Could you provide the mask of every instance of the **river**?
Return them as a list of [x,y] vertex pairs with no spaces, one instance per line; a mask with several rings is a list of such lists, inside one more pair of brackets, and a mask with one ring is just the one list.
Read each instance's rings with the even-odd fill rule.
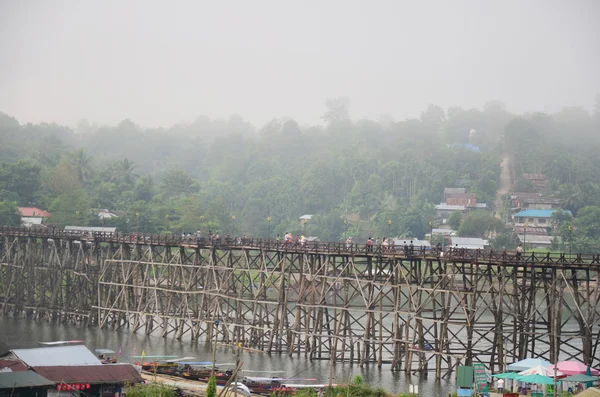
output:
[[[135,361],[128,356],[139,355],[144,351],[146,355],[173,355],[181,357],[188,356],[196,357],[200,361],[212,361],[212,346],[204,342],[179,341],[170,337],[164,338],[157,335],[133,334],[124,329],[119,331],[59,323],[51,323],[7,316],[0,316],[0,339],[12,348],[40,347],[39,342],[66,340],[84,340],[87,347],[93,350],[97,348],[105,348],[117,351],[122,350],[124,361],[128,360]],[[356,375],[361,375],[366,383],[383,388],[392,393],[408,392],[410,384],[418,384],[421,396],[445,396],[454,389],[452,380],[436,381],[432,372],[426,377],[412,376],[408,377],[403,373],[394,373],[390,371],[390,365],[383,365],[381,369],[372,364],[361,368],[356,364],[343,364],[337,363],[334,369],[333,383],[344,383]],[[286,371],[278,376],[309,378],[316,378],[319,383],[327,383],[329,374],[329,362],[320,360],[311,361],[303,357],[245,351],[241,355],[244,369],[266,371]],[[235,352],[229,347],[217,347],[216,363],[235,363]],[[251,376],[275,376],[275,374],[263,375],[247,373]]]

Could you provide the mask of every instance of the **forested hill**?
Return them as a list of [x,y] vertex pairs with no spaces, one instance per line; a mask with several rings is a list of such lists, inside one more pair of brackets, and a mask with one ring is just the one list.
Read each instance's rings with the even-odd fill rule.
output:
[[[444,187],[465,187],[492,210],[499,180],[502,153],[509,153],[518,190],[531,189],[519,176],[524,173],[545,173],[549,181],[549,193],[565,200],[565,205],[575,213],[582,207],[600,204],[600,103],[592,115],[579,108],[569,108],[555,114],[510,114],[502,103],[493,100],[481,109],[441,108],[431,104],[417,120],[393,121],[349,120],[347,101],[341,100],[328,101],[322,126],[302,126],[292,119],[275,119],[259,130],[235,115],[226,121],[202,118],[166,129],[141,128],[127,119],[116,126],[97,127],[83,122],[75,130],[55,124],[22,124],[8,115],[0,114],[0,223],[19,222],[13,214],[15,205],[36,207],[50,211],[52,216],[46,223],[61,227],[68,224],[99,225],[96,208],[121,213],[119,218],[105,221],[124,231],[137,229],[148,232],[194,232],[201,227],[207,231],[254,236],[273,236],[287,232],[318,236],[322,239],[339,240],[345,233],[361,238],[389,235],[423,236],[435,220],[434,205],[442,202]],[[315,216],[304,225],[297,219],[306,213]]]

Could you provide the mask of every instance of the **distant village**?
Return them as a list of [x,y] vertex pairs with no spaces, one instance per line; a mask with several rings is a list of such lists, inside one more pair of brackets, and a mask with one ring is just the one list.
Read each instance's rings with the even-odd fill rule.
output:
[[[544,249],[549,250],[562,245],[561,237],[557,235],[552,219],[553,214],[557,211],[562,211],[560,199],[545,196],[542,192],[547,188],[547,181],[543,174],[524,174],[523,178],[531,182],[536,192],[511,192],[504,198],[507,205],[505,212],[501,218],[498,209],[493,213],[510,228],[512,245],[516,246],[520,244],[529,249]],[[422,246],[428,247],[435,241],[444,247],[448,246],[464,249],[490,249],[490,239],[494,236],[493,232],[486,236],[459,237],[456,230],[451,227],[449,220],[452,214],[458,212],[464,217],[474,210],[486,211],[490,212],[486,203],[478,202],[475,193],[468,192],[467,188],[448,187],[444,188],[444,202],[435,205],[436,220],[424,239],[395,237],[392,242],[397,246],[411,244],[417,247]],[[44,210],[32,207],[18,207],[21,218],[21,225],[27,227],[45,227],[45,220],[52,215]],[[127,212],[119,211],[110,211],[106,209],[93,210],[98,219],[103,224],[105,220],[127,216]],[[65,230],[99,232],[116,232],[116,227],[100,227],[66,226]],[[302,224],[306,224],[314,216],[306,214],[297,219]],[[307,237],[307,241],[319,241],[318,236]],[[515,247],[504,247],[507,249]]]
[[[554,234],[555,226],[552,222],[552,217],[555,212],[561,211],[561,200],[545,196],[541,193],[547,188],[547,182],[544,174],[523,174],[523,178],[531,182],[536,192],[510,192],[505,199],[508,205],[507,213],[503,220],[499,217],[499,208],[495,213],[511,230],[512,234],[511,238],[515,245],[522,245],[529,249],[550,249],[554,246],[562,244],[561,237]],[[493,235],[488,236],[488,238],[474,237],[456,237],[457,231],[452,229],[448,222],[451,214],[457,211],[464,215],[475,210],[487,210],[487,203],[478,203],[474,193],[468,193],[465,188],[455,188],[449,187],[444,189],[444,202],[435,206],[439,227],[432,229],[432,234],[445,236],[444,240],[454,247],[469,249],[483,249],[490,248],[489,240]],[[428,242],[419,242],[420,245]]]

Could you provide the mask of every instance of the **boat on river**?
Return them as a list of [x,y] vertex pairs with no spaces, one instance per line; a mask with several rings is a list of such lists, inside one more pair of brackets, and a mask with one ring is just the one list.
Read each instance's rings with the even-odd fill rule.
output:
[[[213,363],[209,362],[189,361],[190,358],[182,358],[157,360],[150,362],[145,362],[141,364],[143,370],[154,373],[179,377],[183,379],[208,383],[210,377],[214,374],[217,386],[224,386],[235,382],[233,369],[223,369],[229,367],[234,367],[235,363],[225,364],[216,364],[213,369]],[[298,387],[284,387],[284,383],[314,381],[318,379],[308,378],[290,378],[282,377],[238,376],[237,382],[244,385],[254,394],[270,395],[274,391],[279,391],[288,394],[292,394],[302,388],[317,388],[321,385],[303,384],[292,384]],[[269,373],[269,371],[253,371],[248,370],[239,372],[265,374]],[[283,374],[284,371],[275,371],[271,373]]]
[[117,353],[112,350],[108,349],[95,349],[95,352],[97,356],[103,364],[112,364],[117,363]]
[[189,360],[195,358],[191,357],[177,358],[177,356],[133,356],[143,359],[147,358],[154,359],[151,361],[139,361],[134,364],[141,366],[142,370],[158,374],[177,376],[180,371],[180,366],[179,362],[182,360]]

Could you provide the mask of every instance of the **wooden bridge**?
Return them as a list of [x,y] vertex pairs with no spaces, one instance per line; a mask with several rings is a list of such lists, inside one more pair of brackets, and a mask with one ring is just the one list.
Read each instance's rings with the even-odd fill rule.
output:
[[168,235],[90,234],[52,229],[0,228],[0,309],[3,313],[64,321],[80,321],[103,328],[121,328],[168,337],[236,344],[270,353],[301,354],[313,359],[391,366],[392,371],[435,371],[436,377],[448,376],[457,366],[481,361],[496,371],[521,358],[541,356],[551,361],[574,359],[593,365],[600,365],[600,255],[516,253],[499,251],[446,250],[403,247],[389,248],[321,242],[287,244],[271,240],[252,239],[188,240]]

